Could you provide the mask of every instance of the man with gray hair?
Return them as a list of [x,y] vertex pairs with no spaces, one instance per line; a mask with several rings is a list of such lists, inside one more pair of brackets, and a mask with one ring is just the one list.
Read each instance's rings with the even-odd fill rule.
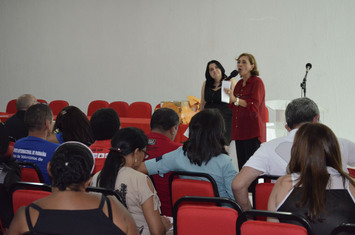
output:
[[[262,174],[269,175],[285,175],[291,156],[291,149],[295,135],[299,127],[303,124],[312,122],[314,123],[319,121],[319,112],[318,107],[315,102],[308,98],[305,97],[292,100],[288,105],[285,112],[286,120],[286,124],[285,128],[289,131],[288,135],[284,137],[278,138],[262,144],[260,147],[246,163],[234,179],[232,183],[232,189],[236,200],[242,208],[244,210],[250,209],[251,205],[248,198],[248,188],[255,179]],[[355,166],[355,143],[347,140],[338,138],[342,156],[343,169],[347,172],[347,165]]]
[[12,137],[15,141],[28,135],[28,131],[26,127],[25,128],[24,118],[26,110],[32,105],[38,102],[37,101],[37,100],[33,95],[29,94],[24,94],[17,98],[16,104],[17,112],[5,122],[5,127],[6,127],[10,137]]

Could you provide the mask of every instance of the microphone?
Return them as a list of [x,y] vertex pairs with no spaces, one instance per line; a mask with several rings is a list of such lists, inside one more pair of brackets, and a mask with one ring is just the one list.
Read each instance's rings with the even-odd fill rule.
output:
[[306,65],[306,69],[307,73],[312,67],[312,64],[311,63],[307,63]]
[[233,70],[230,75],[226,78],[226,80],[230,80],[232,78],[236,77],[238,75],[238,71],[237,70]]

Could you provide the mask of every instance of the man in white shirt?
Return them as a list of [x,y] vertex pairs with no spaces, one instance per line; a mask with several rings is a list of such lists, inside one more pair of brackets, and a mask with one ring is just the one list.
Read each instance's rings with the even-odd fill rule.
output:
[[[298,128],[303,124],[309,122],[319,122],[319,111],[315,102],[308,98],[305,97],[296,99],[290,102],[287,107],[285,113],[287,123],[285,127],[289,132],[287,136],[275,139],[262,144],[260,147],[246,163],[234,179],[232,183],[232,189],[236,200],[243,210],[251,209],[251,205],[248,198],[248,188],[251,184],[258,176],[263,174],[270,175],[286,175],[287,168],[291,155],[291,150],[294,138]],[[355,143],[344,139],[338,138],[342,156],[343,169],[347,172],[347,165],[355,166]]]

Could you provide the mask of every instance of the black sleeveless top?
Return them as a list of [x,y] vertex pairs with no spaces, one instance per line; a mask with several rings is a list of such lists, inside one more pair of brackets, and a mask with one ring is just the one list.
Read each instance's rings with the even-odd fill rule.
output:
[[204,107],[207,108],[214,108],[219,109],[224,119],[225,123],[226,131],[225,135],[227,142],[227,144],[229,144],[231,140],[231,136],[232,118],[232,109],[230,108],[229,107],[228,103],[225,103],[221,101],[221,94],[222,90],[221,88],[215,91],[211,88],[205,86],[204,96],[206,103]]
[[[42,234],[59,234],[63,235],[78,234],[113,234],[124,235],[125,233],[113,223],[111,203],[103,194],[99,207],[98,209],[79,210],[61,210],[43,209],[37,205],[32,203],[25,209],[27,224],[31,233],[32,232]],[[39,215],[35,226],[32,225],[29,213],[29,207],[31,207],[39,211]],[[105,200],[107,204],[109,217],[108,218],[102,210],[105,202]]]
[[[326,190],[326,202],[325,207],[326,211],[321,212],[321,221],[310,221],[313,229],[316,235],[319,234],[323,235],[330,234],[333,229],[343,223],[355,223],[355,204],[352,198],[349,193],[347,189],[333,189],[329,190]],[[307,207],[303,207],[301,208],[296,206],[296,202],[297,202],[301,199],[302,193],[300,188],[294,188],[289,196],[280,207],[277,211],[291,212],[304,217],[307,218]]]

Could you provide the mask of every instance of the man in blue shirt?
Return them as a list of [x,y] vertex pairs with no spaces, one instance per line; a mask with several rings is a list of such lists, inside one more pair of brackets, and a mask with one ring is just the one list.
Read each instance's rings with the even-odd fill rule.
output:
[[41,171],[46,183],[51,185],[51,181],[47,171],[47,164],[51,159],[54,152],[59,145],[59,144],[52,143],[46,140],[47,136],[51,133],[53,126],[53,116],[52,112],[50,108],[47,104],[43,104],[39,103],[31,106],[25,113],[25,124],[28,131],[28,136],[17,141],[14,146],[13,158],[21,162],[29,162],[33,163],[37,165]]

